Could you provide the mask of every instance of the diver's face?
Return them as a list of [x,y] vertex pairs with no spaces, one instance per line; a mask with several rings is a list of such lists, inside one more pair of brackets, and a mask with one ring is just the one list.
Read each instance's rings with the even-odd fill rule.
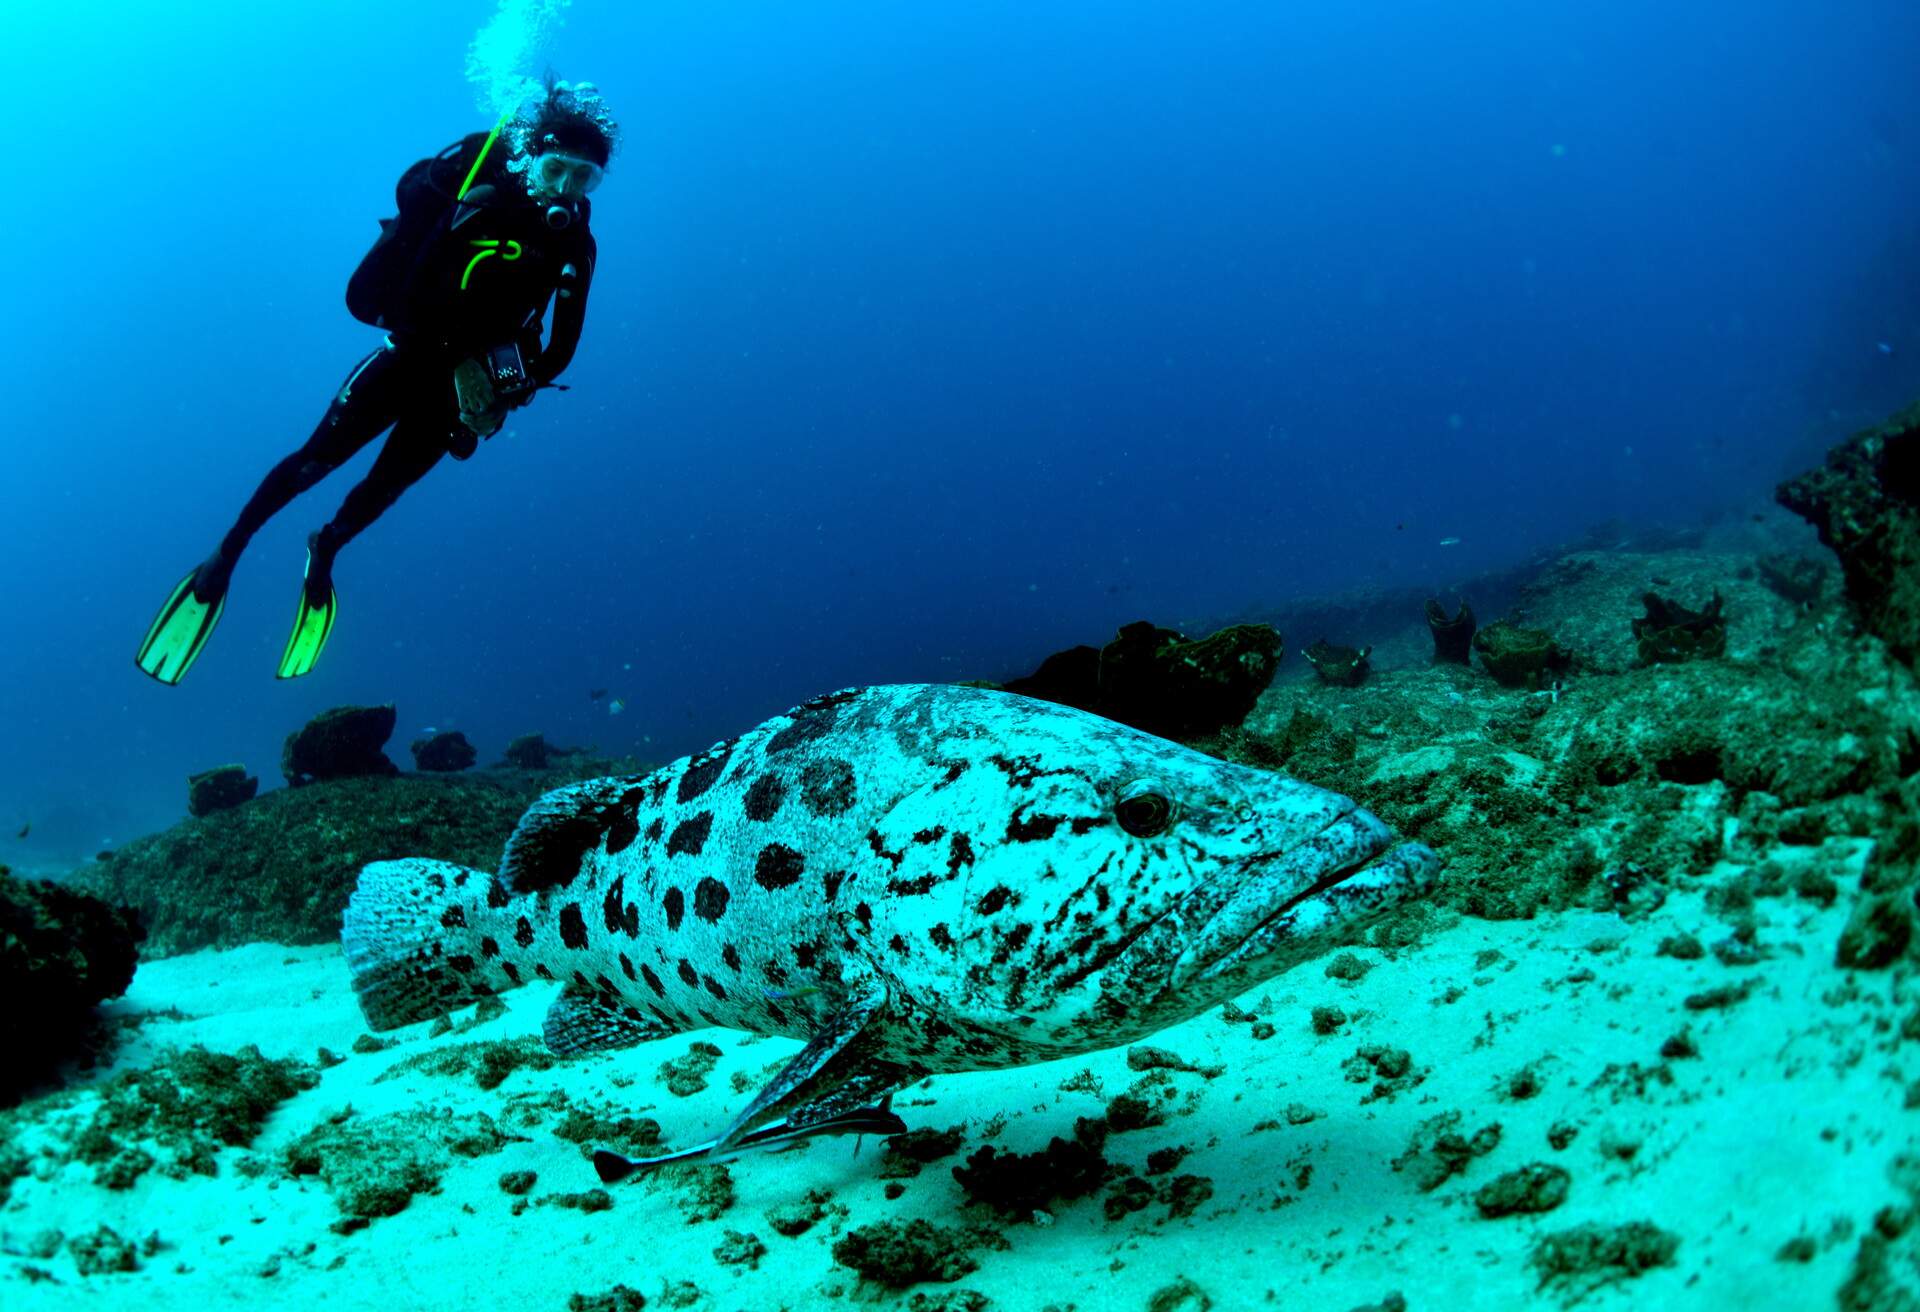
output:
[[577,199],[596,189],[604,175],[603,167],[585,158],[557,152],[548,152],[532,157],[525,176],[530,195],[536,199]]

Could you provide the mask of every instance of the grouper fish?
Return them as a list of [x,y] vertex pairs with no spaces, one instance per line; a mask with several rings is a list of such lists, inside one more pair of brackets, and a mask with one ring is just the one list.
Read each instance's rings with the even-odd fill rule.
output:
[[[714,1026],[800,1039],[805,1045],[707,1147],[719,1153],[815,1127],[831,1133],[884,1120],[891,1093],[930,1074],[1010,1067],[1126,1044],[1188,1018],[1312,957],[1428,889],[1440,862],[1426,846],[1392,843],[1387,826],[1346,797],[1272,772],[1238,766],[1076,709],[996,691],[939,684],[850,688],[809,701],[739,736],[645,774],[588,780],[544,794],[521,818],[495,875],[425,858],[375,862],[364,867],[344,918],[343,945],[361,1007],[374,1030],[394,1029],[533,980],[563,984],[543,1023],[546,1043],[560,1055],[607,1050]],[[609,1180],[641,1165],[602,1153],[597,1164]]]

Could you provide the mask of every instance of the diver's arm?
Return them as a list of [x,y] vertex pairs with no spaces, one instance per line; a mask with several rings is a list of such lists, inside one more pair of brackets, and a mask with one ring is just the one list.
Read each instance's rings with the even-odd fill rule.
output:
[[569,365],[575,353],[583,327],[588,294],[594,271],[596,250],[590,242],[564,269],[555,293],[552,328],[546,345],[529,369],[535,385],[544,386],[553,382]]

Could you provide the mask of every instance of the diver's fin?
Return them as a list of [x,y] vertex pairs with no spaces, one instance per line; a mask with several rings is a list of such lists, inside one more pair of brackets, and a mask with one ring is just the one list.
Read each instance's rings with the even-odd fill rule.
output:
[[[337,596],[329,578],[314,574],[314,547],[310,541],[307,574],[302,583],[294,623],[276,675],[280,680],[303,676],[312,670],[323,652],[337,613]],[[322,600],[316,600],[314,594],[323,589]]]
[[595,994],[569,990],[556,999],[547,1012],[543,1026],[543,1036],[549,1049],[557,1055],[566,1057],[632,1047],[644,1042],[667,1037],[678,1032],[678,1027],[641,1015],[629,1008],[604,1002]]
[[164,684],[175,685],[185,676],[211,636],[224,610],[226,591],[223,585],[210,600],[201,600],[194,591],[194,584],[202,570],[197,567],[180,581],[154,619],[136,655],[136,662],[142,671]]
[[875,981],[861,985],[734,1121],[714,1145],[716,1153],[731,1150],[776,1119],[798,1130],[884,1101],[893,1091],[924,1076],[925,1070],[876,1057],[873,1031],[891,1002],[886,988]]

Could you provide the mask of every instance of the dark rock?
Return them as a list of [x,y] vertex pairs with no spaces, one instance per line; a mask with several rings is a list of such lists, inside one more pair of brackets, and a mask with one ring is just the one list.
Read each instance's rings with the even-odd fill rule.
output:
[[1646,592],[1641,599],[1646,615],[1631,622],[1639,662],[1644,665],[1716,658],[1726,655],[1727,629],[1722,597],[1717,591],[1704,608],[1697,611],[1667,600],[1652,592]]
[[320,714],[285,740],[281,768],[290,785],[297,787],[317,781],[364,776],[391,776],[399,772],[383,750],[394,729],[397,717],[393,704],[374,707],[342,706]]
[[189,813],[195,817],[203,817],[217,811],[232,809],[254,798],[258,792],[259,782],[258,777],[248,775],[244,765],[228,764],[192,775],[189,779]]
[[1340,686],[1357,686],[1363,682],[1370,671],[1369,658],[1372,647],[1358,648],[1329,644],[1323,637],[1302,653],[1324,682]]
[[1478,632],[1472,642],[1473,650],[1479,654],[1483,668],[1503,686],[1538,689],[1548,671],[1565,667],[1568,657],[1554,641],[1551,635],[1543,630],[1522,627],[1502,619]]
[[832,1245],[833,1260],[858,1272],[865,1280],[900,1290],[925,1281],[953,1282],[978,1268],[979,1263],[968,1254],[974,1238],[966,1231],[921,1220],[906,1223],[882,1222],[854,1228]]
[[534,733],[521,736],[511,741],[503,754],[507,763],[517,768],[533,770],[546,769],[549,761],[550,747],[542,734]]
[[1027,1154],[1004,1153],[990,1145],[970,1154],[965,1165],[952,1168],[953,1175],[971,1201],[988,1205],[1010,1220],[1029,1221],[1035,1212],[1049,1208],[1055,1201],[1076,1199],[1094,1193],[1107,1178],[1108,1166],[1100,1146],[1078,1138],[1071,1141],[1055,1136],[1042,1152]]
[[1048,657],[1032,675],[1000,685],[1004,690],[1076,707],[1170,738],[1198,738],[1241,723],[1272,678],[1281,658],[1281,635],[1266,625],[1235,625],[1198,640],[1140,621],[1123,627],[1105,648],[1077,647]]
[[1490,1219],[1515,1214],[1538,1214],[1556,1209],[1566,1199],[1570,1185],[1570,1172],[1556,1165],[1533,1163],[1505,1173],[1480,1188],[1475,1195],[1476,1206],[1482,1215]]
[[461,731],[438,732],[427,738],[414,740],[409,746],[417,768],[422,771],[448,773],[470,769],[477,761],[477,752]]
[[1449,618],[1438,599],[1430,598],[1424,604],[1424,612],[1434,643],[1433,663],[1468,665],[1470,661],[1471,644],[1477,628],[1476,621],[1470,606],[1463,601],[1456,615]]
[[0,1066],[0,1105],[10,1105],[35,1086],[51,1078],[63,1062],[96,1051],[103,1043],[92,1011],[96,1003],[123,993],[131,981],[143,932],[135,912],[65,885],[17,879],[0,865],[0,1050],[7,1054]]
[[1920,658],[1920,405],[1909,407],[1875,429],[1865,430],[1830,451],[1824,465],[1776,488],[1777,501],[1814,525],[1822,542],[1840,557],[1845,592],[1869,630],[1880,637],[1909,664]]

